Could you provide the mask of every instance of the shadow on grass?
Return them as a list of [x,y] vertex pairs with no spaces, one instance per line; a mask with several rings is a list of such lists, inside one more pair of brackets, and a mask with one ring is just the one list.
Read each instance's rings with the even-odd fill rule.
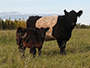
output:
[[43,51],[43,55],[44,54],[49,56],[50,55],[58,55],[59,54],[59,50],[49,50],[47,51]]
[[[86,47],[74,48],[69,48],[65,50],[66,54],[74,54],[79,53],[77,54],[81,53],[85,53],[89,51],[90,51],[90,46],[88,46]],[[43,54],[48,55],[54,55],[52,56],[57,55],[61,54],[60,53],[59,49],[55,49],[53,50],[49,50],[45,51],[47,50],[43,51]]]
[[86,49],[88,51],[90,51],[90,46],[87,46]]
[[74,48],[70,48],[66,49],[66,53],[69,53],[67,54],[72,53],[72,54],[79,53],[85,53],[89,51],[90,51],[90,46],[88,46],[84,47]]

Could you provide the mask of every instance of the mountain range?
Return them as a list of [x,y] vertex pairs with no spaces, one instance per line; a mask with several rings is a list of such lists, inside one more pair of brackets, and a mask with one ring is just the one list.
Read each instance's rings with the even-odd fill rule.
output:
[[[9,18],[13,20],[16,19],[24,19],[22,18],[27,19],[28,19],[30,15],[31,16],[35,16],[37,14],[22,14],[18,12],[2,12],[4,13],[0,13],[0,18],[3,19],[9,19]],[[40,14],[37,16],[49,16],[54,15],[56,14]]]

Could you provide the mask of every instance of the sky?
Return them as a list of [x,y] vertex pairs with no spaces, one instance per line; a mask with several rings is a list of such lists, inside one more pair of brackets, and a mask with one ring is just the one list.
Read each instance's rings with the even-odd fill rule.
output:
[[79,18],[78,19],[77,23],[86,24],[86,25],[90,25],[90,0],[0,0],[0,13],[7,12],[18,12],[22,14],[37,14],[35,15],[44,14],[53,14],[64,15],[64,12],[63,12],[65,8],[69,13],[69,11],[74,10],[77,12],[80,10],[83,10],[83,13],[81,17]]

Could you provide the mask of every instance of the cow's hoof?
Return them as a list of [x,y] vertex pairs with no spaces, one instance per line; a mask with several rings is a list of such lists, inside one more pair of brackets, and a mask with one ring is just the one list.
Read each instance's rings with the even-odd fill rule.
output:
[[32,57],[35,58],[35,56]]
[[64,52],[60,52],[61,55],[66,55],[66,53]]
[[24,56],[20,56],[21,59],[24,59],[26,57]]

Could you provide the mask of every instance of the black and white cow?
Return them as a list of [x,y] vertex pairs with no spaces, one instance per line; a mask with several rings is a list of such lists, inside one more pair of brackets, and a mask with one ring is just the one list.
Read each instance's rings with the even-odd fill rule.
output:
[[[55,15],[57,16],[52,16],[42,17],[38,16],[30,17],[29,18],[27,21],[27,28],[29,28],[38,27],[38,28],[42,27],[46,28],[44,27],[49,27],[50,28],[48,32],[46,32],[45,40],[47,41],[52,40],[57,40],[60,50],[60,54],[67,54],[65,52],[66,42],[70,39],[71,35],[71,33],[76,24],[77,20],[77,17],[80,17],[82,15],[83,11],[81,10],[78,12],[76,12],[73,10],[69,12],[68,13],[65,9],[64,11],[65,15],[59,16]],[[33,24],[34,22],[34,26]]]

